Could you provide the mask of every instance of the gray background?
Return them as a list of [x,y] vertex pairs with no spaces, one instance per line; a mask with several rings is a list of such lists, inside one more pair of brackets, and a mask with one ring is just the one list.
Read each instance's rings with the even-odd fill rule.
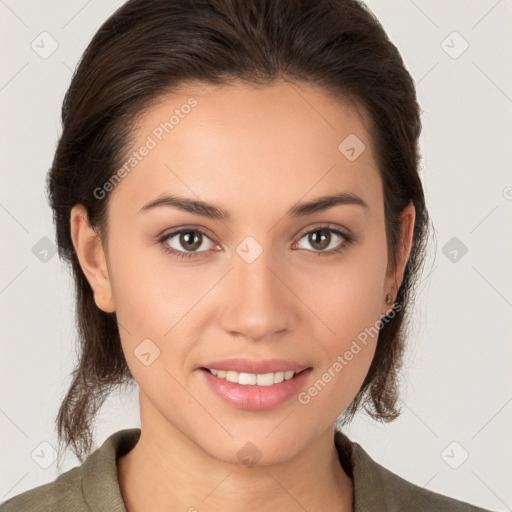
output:
[[[378,424],[362,413],[345,431],[378,462],[408,480],[429,489],[495,510],[512,510],[512,385],[510,375],[512,356],[511,316],[512,308],[512,175],[511,171],[512,109],[511,36],[512,4],[510,0],[437,1],[417,0],[372,0],[368,2],[402,54],[416,84],[423,112],[422,173],[428,207],[435,226],[437,243],[431,245],[410,328],[409,343],[403,382],[402,416],[391,424]],[[57,446],[54,419],[69,382],[75,359],[73,285],[67,270],[54,254],[54,230],[44,191],[45,178],[60,132],[60,107],[75,65],[97,28],[123,2],[110,0],[27,1],[0,0],[0,38],[2,61],[0,72],[0,105],[2,118],[0,138],[1,185],[0,200],[1,243],[0,298],[2,355],[0,373],[0,501],[55,479],[58,475],[51,448]],[[96,424],[96,448],[115,430],[139,425],[137,392],[111,395],[103,408]],[[70,453],[63,464],[65,470],[79,463]]]

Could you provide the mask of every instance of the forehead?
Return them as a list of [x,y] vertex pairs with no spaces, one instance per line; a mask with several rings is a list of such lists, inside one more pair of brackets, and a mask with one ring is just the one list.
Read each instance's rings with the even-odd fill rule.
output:
[[111,202],[123,204],[124,210],[139,207],[165,193],[177,193],[243,209],[269,203],[287,206],[301,199],[346,190],[362,196],[369,203],[380,200],[381,186],[373,155],[373,148],[364,119],[356,106],[335,99],[316,86],[280,82],[270,86],[258,87],[243,84],[189,87],[163,96],[137,120],[133,141],[123,163],[131,160],[124,177],[112,193]]

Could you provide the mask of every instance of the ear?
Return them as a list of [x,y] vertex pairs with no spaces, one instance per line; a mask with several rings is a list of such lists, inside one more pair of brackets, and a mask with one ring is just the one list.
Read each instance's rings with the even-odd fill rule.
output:
[[[398,244],[396,259],[396,268],[387,276],[383,296],[383,303],[385,303],[385,298],[388,293],[392,295],[394,300],[402,283],[406,265],[409,258],[413,243],[415,216],[415,209],[413,203],[409,202],[400,215],[400,230],[401,238]],[[390,306],[387,303],[386,307]]]
[[115,311],[115,305],[113,299],[111,282],[109,277],[105,254],[99,235],[89,224],[87,210],[83,205],[76,205],[71,209],[70,222],[71,238],[81,267],[93,291],[95,302],[99,309],[105,312],[110,313]]

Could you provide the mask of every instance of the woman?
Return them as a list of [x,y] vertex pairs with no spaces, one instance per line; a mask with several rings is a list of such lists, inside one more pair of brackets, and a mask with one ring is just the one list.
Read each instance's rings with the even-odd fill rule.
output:
[[[376,420],[390,421],[397,417],[397,378],[404,346],[404,323],[424,256],[429,224],[418,168],[419,111],[413,83],[398,53],[373,15],[357,1],[129,0],[102,25],[85,52],[65,98],[62,113],[63,131],[48,178],[48,191],[56,225],[59,255],[71,264],[75,280],[81,352],[74,379],[57,417],[59,436],[83,462],[54,481],[5,501],[0,510],[100,510],[137,512],[144,510],[309,510],[370,511],[484,510],[413,485],[382,467],[335,426],[346,424],[363,405]],[[91,424],[100,405],[113,387],[132,381],[139,386],[141,428],[117,431],[91,454]]]

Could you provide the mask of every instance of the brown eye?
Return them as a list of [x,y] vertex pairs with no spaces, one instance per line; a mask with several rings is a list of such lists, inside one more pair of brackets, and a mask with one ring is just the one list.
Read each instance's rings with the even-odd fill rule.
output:
[[[165,236],[159,240],[166,252],[181,258],[193,257],[201,253],[206,252],[214,246],[214,244],[206,233],[198,229],[193,229],[189,228],[176,231]],[[210,246],[207,245],[204,250],[197,250],[202,246],[204,246],[205,241],[209,241]]]
[[299,240],[306,239],[307,237],[307,242],[311,247],[311,251],[316,252],[320,254],[324,253],[327,255],[341,251],[344,247],[352,242],[352,237],[340,230],[327,227],[320,227],[302,234]]
[[181,232],[178,239],[181,246],[187,249],[193,251],[200,247],[202,242],[202,234],[195,235],[197,232],[192,230],[192,231]]
[[322,227],[307,232],[302,235],[301,240],[307,238],[307,242],[311,247],[312,250],[316,252],[329,252],[327,249],[335,249],[335,250],[330,252],[335,252],[337,247],[344,244],[344,240],[348,240],[348,236],[336,229]]
[[321,229],[308,233],[308,241],[314,248],[318,250],[322,250],[326,249],[329,245],[331,240],[331,234],[329,230],[325,229]]

